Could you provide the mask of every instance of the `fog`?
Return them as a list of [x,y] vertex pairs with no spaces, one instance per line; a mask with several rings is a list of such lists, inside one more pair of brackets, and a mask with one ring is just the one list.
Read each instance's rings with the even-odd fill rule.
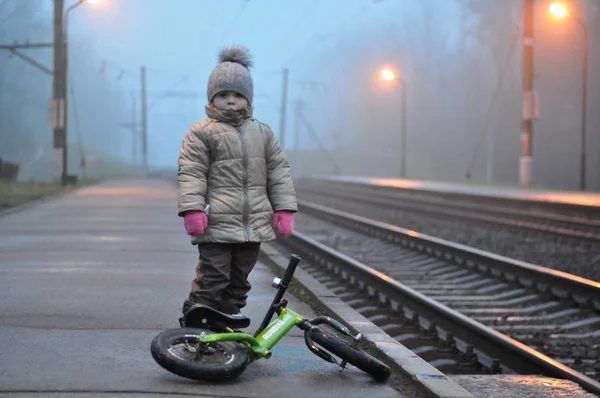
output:
[[[295,175],[338,174],[401,177],[402,98],[406,97],[406,178],[518,184],[523,99],[522,82],[522,0],[310,0],[293,2],[269,0],[101,0],[96,4],[83,4],[69,13],[69,167],[69,173],[81,174],[81,154],[96,159],[85,171],[86,175],[109,176],[141,174],[140,133],[140,67],[146,66],[148,115],[148,160],[150,168],[175,172],[181,140],[193,122],[205,116],[206,84],[222,47],[237,43],[249,48],[254,60],[255,116],[269,124],[283,142]],[[580,172],[583,31],[574,18],[556,19],[548,13],[548,0],[535,1],[534,88],[539,94],[540,118],[533,123],[533,185],[550,189],[578,189]],[[48,103],[52,95],[52,76],[8,51],[0,49],[0,159],[21,164],[19,179],[53,180],[52,131],[48,123]],[[600,191],[600,0],[571,0],[570,9],[587,25],[589,41],[588,51],[586,168],[588,189]],[[52,0],[0,0],[0,44],[52,42]],[[52,67],[52,48],[20,50],[43,66]],[[283,69],[289,71],[284,134],[280,128]],[[380,78],[382,67],[394,71],[397,78],[390,82]],[[66,1],[66,8],[77,1]]]

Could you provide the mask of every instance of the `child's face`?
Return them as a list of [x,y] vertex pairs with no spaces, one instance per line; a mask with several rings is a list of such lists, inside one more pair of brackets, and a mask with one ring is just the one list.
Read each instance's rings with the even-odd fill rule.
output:
[[244,109],[248,107],[248,102],[246,98],[240,94],[232,91],[225,91],[217,94],[213,99],[213,103],[216,108],[223,111],[226,110],[234,110],[236,111]]

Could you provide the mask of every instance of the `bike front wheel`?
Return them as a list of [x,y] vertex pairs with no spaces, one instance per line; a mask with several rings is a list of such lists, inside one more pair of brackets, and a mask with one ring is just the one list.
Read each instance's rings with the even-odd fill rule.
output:
[[160,366],[169,371],[180,376],[196,380],[207,381],[224,381],[236,378],[246,369],[249,357],[247,349],[245,345],[237,342],[229,341],[205,343],[200,343],[199,339],[202,333],[207,334],[213,334],[214,332],[202,329],[192,328],[178,328],[163,331],[154,338],[151,344],[151,352],[154,359]]
[[335,335],[318,328],[313,328],[309,333],[313,341],[321,346],[328,351],[372,376],[377,380],[384,381],[390,377],[391,373],[391,369],[385,364],[371,355],[357,348],[353,347],[346,341]]

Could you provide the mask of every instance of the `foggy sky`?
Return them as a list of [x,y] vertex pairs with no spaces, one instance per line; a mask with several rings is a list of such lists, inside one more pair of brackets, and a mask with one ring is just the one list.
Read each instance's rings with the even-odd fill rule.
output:
[[[398,170],[401,85],[382,85],[376,74],[384,65],[394,68],[406,83],[408,112],[408,177],[461,180],[469,168],[475,180],[484,181],[489,163],[494,182],[517,182],[521,121],[521,0],[327,0],[285,1],[263,0],[102,0],[96,5],[81,5],[70,14],[69,43],[70,68],[80,121],[70,120],[71,140],[80,129],[84,143],[127,161],[131,160],[131,132],[117,125],[132,118],[132,101],[139,107],[139,67],[147,66],[149,157],[151,166],[174,168],[183,135],[194,121],[205,116],[206,83],[221,48],[235,43],[249,47],[254,59],[255,115],[278,132],[282,69],[287,66],[290,74],[285,132],[286,148],[292,158],[295,147],[295,100],[304,100],[303,114],[311,124],[299,126],[301,148],[324,154],[321,145],[340,159],[344,173],[361,172],[396,177]],[[552,21],[547,15],[547,0],[538,0],[536,24],[535,88],[541,93],[542,118],[534,123],[534,180],[550,188],[575,189],[578,176],[581,36],[572,21]],[[575,0],[590,28],[590,53],[588,99],[588,173],[591,186],[600,189],[600,115],[595,111],[600,103],[598,0]],[[36,115],[36,130],[51,140],[46,118],[46,104],[51,92],[51,80],[19,59],[0,52],[3,87],[14,81],[13,89],[34,90],[34,101],[23,115]],[[3,20],[0,8],[0,41],[51,41],[51,0],[0,0],[5,3],[30,2],[39,10],[29,21]],[[51,50],[40,50],[35,55],[51,66]],[[168,91],[197,96],[180,98],[164,96]],[[29,83],[16,80],[26,75]],[[50,140],[36,143],[44,148]],[[363,163],[350,160],[362,156]],[[9,108],[4,97],[3,112]]]

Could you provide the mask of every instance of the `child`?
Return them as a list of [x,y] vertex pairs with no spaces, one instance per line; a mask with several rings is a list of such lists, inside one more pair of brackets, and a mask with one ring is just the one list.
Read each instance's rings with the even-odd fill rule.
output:
[[178,215],[183,217],[186,231],[198,245],[200,256],[191,292],[182,309],[184,314],[197,302],[229,314],[237,314],[244,307],[251,287],[248,278],[258,259],[260,242],[276,239],[274,229],[278,229],[283,238],[292,235],[294,223],[293,213],[297,211],[295,191],[288,162],[283,151],[269,126],[252,117],[253,83],[249,69],[252,63],[248,50],[238,46],[222,49],[219,55],[219,63],[209,77],[207,93],[209,103],[205,108],[208,117],[195,123],[184,138],[179,158],[178,181],[179,190]]

